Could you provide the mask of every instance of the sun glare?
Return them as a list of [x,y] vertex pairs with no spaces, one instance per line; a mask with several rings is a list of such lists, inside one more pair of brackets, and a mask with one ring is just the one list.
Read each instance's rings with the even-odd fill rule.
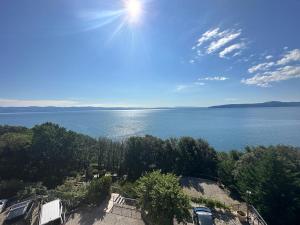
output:
[[129,22],[134,23],[138,22],[140,18],[142,11],[142,6],[140,1],[138,0],[126,0],[125,2],[125,6]]

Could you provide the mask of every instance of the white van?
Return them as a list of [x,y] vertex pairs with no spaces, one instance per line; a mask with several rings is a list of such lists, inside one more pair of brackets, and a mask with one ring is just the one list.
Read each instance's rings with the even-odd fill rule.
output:
[[65,221],[65,212],[64,212],[62,203],[60,199],[56,199],[56,200],[49,202],[43,205],[42,205],[40,213],[39,224],[40,225],[60,225],[64,223]]

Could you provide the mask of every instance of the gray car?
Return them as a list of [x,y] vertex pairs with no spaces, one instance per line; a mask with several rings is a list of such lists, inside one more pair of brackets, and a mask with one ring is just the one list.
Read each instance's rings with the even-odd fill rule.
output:
[[193,218],[194,224],[199,225],[212,225],[214,224],[213,215],[210,209],[206,207],[197,207],[193,208]]

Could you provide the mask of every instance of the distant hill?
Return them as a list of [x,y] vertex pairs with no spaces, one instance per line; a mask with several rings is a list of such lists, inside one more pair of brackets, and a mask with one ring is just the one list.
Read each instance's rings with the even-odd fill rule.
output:
[[285,102],[275,101],[272,101],[268,102],[261,103],[243,104],[230,104],[222,105],[212,106],[208,108],[243,108],[260,107],[300,107],[300,102]]
[[167,109],[167,107],[163,108],[152,108],[132,107],[54,107],[56,106],[42,107],[31,106],[29,107],[0,107],[0,113],[14,113],[33,112],[67,112],[84,111],[88,111],[107,110],[128,110],[147,109]]
[[52,106],[46,107],[38,107],[33,106],[29,107],[0,107],[0,113],[10,113],[32,112],[57,112],[76,111],[82,111],[101,110],[109,110],[116,109],[114,110],[123,109],[125,110],[129,108],[114,107],[116,108],[95,107],[56,107]]

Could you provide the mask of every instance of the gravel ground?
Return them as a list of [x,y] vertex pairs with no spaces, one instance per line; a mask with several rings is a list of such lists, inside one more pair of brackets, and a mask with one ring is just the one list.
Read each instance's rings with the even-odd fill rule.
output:
[[140,219],[136,218],[140,218],[140,216],[136,214],[134,218],[117,214],[113,213],[105,213],[105,206],[101,206],[99,207],[88,207],[78,210],[72,214],[71,214],[66,223],[66,225],[145,225],[143,221]]
[[229,192],[219,186],[217,182],[212,181],[204,179],[196,178],[190,178],[186,177],[181,179],[181,184],[185,193],[190,196],[193,197],[197,197],[201,196],[217,200],[229,206],[233,205],[240,204],[240,202],[233,199],[229,196]]

